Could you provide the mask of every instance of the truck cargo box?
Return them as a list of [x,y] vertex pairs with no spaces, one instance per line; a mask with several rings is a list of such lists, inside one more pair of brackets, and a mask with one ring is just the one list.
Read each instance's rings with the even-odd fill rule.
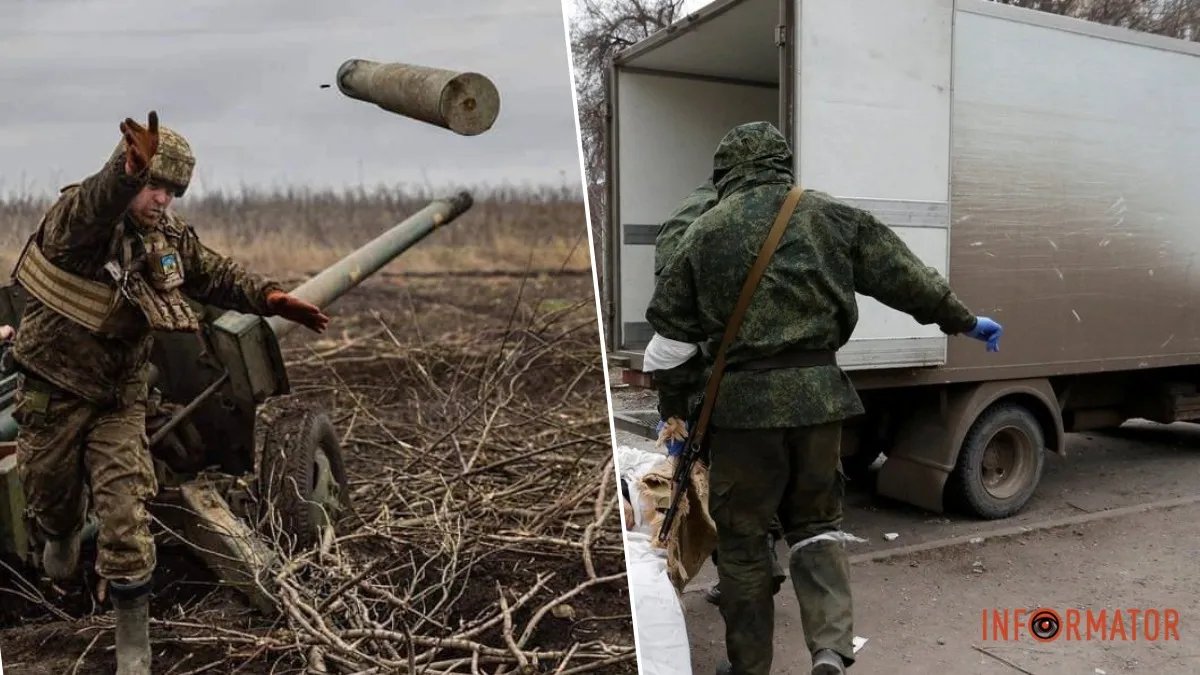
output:
[[[682,198],[711,175],[712,153],[723,135],[737,124],[766,120],[777,125],[793,146],[796,182],[873,212],[948,281],[972,312],[996,319],[1006,327],[999,353],[988,353],[976,341],[950,336],[859,295],[859,323],[838,358],[862,396],[867,414],[846,423],[842,464],[861,469],[886,454],[875,484],[879,493],[938,511],[952,488],[977,515],[1003,518],[1022,507],[1041,477],[1044,449],[1064,453],[1066,431],[1111,428],[1136,417],[1161,422],[1200,419],[1200,188],[1200,45],[979,0],[721,0],[616,55],[610,75],[609,238],[605,263],[608,350],[630,383],[646,384],[639,357],[653,333],[644,315],[653,290],[654,242],[659,225]],[[651,436],[657,412],[617,412],[617,426]]]
[[1006,325],[1002,353],[992,355],[860,295],[860,322],[838,360],[863,388],[895,382],[950,382],[1200,363],[1200,278],[1193,275],[1200,244],[1200,119],[1200,45],[977,0],[728,0],[714,4],[618,55],[612,72],[613,116],[609,259],[606,266],[610,295],[609,350],[636,358],[652,333],[643,315],[653,288],[653,244],[659,221],[711,171],[711,153],[724,133],[736,124],[764,119],[779,125],[794,146],[797,182],[872,211],[899,234],[928,264],[944,273],[967,306]]

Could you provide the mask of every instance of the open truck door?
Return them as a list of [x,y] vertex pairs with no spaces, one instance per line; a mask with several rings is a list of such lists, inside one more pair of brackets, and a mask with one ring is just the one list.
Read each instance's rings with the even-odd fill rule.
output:
[[[950,127],[953,0],[923,0],[901,3],[884,0],[729,0],[712,5],[616,56],[609,79],[613,116],[610,137],[610,203],[608,283],[611,352],[635,371],[640,369],[640,355],[653,333],[644,315],[653,290],[654,241],[660,223],[678,202],[710,175],[713,149],[731,127],[765,119],[784,131],[794,149],[797,182],[876,213],[929,265],[945,275],[948,271],[950,210]],[[859,325],[838,358],[844,368],[932,367],[946,362],[946,338],[936,327],[924,325],[861,295]]]
[[[738,124],[765,120],[777,125],[792,145],[798,184],[826,192],[876,214],[932,267],[945,274],[948,270],[950,210],[950,125],[953,0],[923,0],[902,4],[883,0],[720,0],[616,56],[609,77],[612,118],[609,137],[610,215],[606,285],[609,320],[608,348],[627,382],[645,384],[640,357],[653,332],[644,315],[654,288],[654,245],[659,225],[680,201],[711,174],[712,154],[721,137]],[[946,363],[946,335],[870,298],[859,296],[859,322],[849,344],[837,354],[840,365],[852,369],[934,366]],[[617,425],[643,435],[649,434],[657,417],[648,412],[617,413]]]
[[[625,381],[645,385],[647,379],[641,372],[643,351],[654,333],[644,316],[654,289],[655,242],[660,224],[682,199],[711,176],[714,149],[731,127],[764,119],[783,129],[790,127],[790,108],[779,87],[792,67],[786,21],[794,0],[719,0],[616,56],[609,72],[610,120],[609,147],[609,231],[605,294],[608,300],[608,351],[614,363],[622,365]],[[618,428],[651,438],[658,415],[653,411],[613,411]]]
[[[640,369],[640,354],[654,333],[644,317],[654,286],[654,245],[659,225],[681,200],[711,175],[713,151],[727,131],[742,123],[764,120],[780,125],[780,50],[774,39],[782,9],[790,0],[760,0],[753,2],[719,1],[684,19],[675,30],[658,33],[615,57],[609,79],[612,119],[609,138],[609,253],[607,287],[610,306],[609,351],[638,358],[633,368]],[[720,45],[720,54],[706,54],[709,45]]]

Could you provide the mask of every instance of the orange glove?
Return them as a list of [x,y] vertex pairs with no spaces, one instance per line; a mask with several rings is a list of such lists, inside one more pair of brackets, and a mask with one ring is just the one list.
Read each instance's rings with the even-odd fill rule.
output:
[[272,290],[267,294],[266,301],[269,310],[274,314],[302,325],[320,334],[326,328],[330,320],[319,308],[313,305],[280,290]]
[[158,133],[158,120],[156,111],[150,111],[149,116],[149,126],[148,130],[129,118],[120,124],[120,129],[125,140],[126,149],[125,170],[128,175],[136,175],[148,167],[152,158],[157,150],[159,140]]

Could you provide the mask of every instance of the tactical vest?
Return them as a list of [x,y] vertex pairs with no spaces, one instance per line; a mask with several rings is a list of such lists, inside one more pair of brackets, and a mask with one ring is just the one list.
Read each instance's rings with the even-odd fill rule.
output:
[[[26,243],[13,275],[26,291],[52,310],[96,333],[115,335],[129,333],[137,316],[130,313],[131,307],[139,310],[154,331],[179,332],[196,332],[199,328],[198,319],[180,290],[185,279],[182,258],[160,228],[144,232],[128,232],[123,221],[116,228],[103,269],[109,278],[105,281],[89,279],[60,268],[49,261],[40,249],[45,218]],[[134,254],[134,246],[140,243],[141,252]]]

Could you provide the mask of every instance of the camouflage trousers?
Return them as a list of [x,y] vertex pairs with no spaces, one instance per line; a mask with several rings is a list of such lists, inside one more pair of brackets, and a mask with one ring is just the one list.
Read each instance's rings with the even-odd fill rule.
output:
[[150,576],[156,564],[156,553],[149,526],[148,500],[157,493],[157,483],[145,436],[146,384],[127,398],[132,402],[103,408],[43,381],[26,377],[17,395],[15,418],[19,425],[17,441],[18,470],[30,513],[45,536],[56,539],[72,534],[84,525],[88,497],[99,522],[97,571],[104,579],[132,581]]
[[771,671],[774,622],[773,576],[771,552],[764,544],[776,516],[792,551],[789,567],[800,610],[805,639],[810,653],[829,648],[840,654],[848,665],[853,662],[852,604],[848,563],[843,542],[811,538],[839,531],[843,512],[844,478],[840,469],[840,422],[813,427],[785,429],[713,429],[710,445],[710,511],[717,528],[720,607],[726,626],[726,647],[736,675],[766,675]]

